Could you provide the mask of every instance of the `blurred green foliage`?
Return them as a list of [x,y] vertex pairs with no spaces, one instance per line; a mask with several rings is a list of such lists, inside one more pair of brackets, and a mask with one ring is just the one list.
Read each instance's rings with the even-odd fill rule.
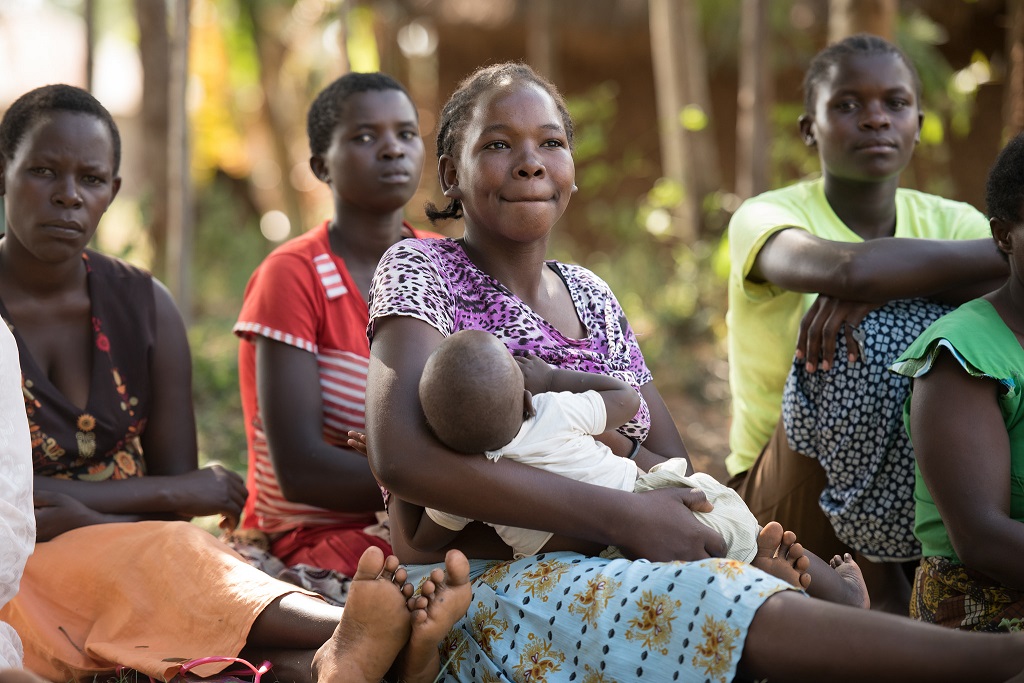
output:
[[[568,101],[577,126],[575,154],[579,192],[569,211],[584,211],[586,220],[558,226],[552,240],[551,257],[586,265],[605,279],[617,294],[636,331],[663,394],[681,392],[713,402],[725,402],[725,279],[729,270],[725,228],[737,199],[724,188],[698,200],[705,216],[706,232],[690,243],[672,231],[672,217],[689,189],[657,175],[657,159],[648,158],[639,146],[610,144],[618,114],[619,85],[607,80]],[[218,0],[216,22],[203,12],[193,59],[206,97],[193,114],[197,208],[192,273],[196,301],[195,322],[190,330],[194,359],[194,384],[202,457],[245,470],[245,439],[237,382],[237,341],[231,330],[249,274],[274,245],[260,234],[259,214],[278,201],[252,185],[253,164],[267,157],[267,133],[256,115],[266,106],[255,18],[264,17],[263,30],[280,29],[282,8],[297,6],[288,0]],[[948,162],[949,138],[965,134],[975,102],[969,79],[982,80],[987,66],[982,54],[973,59],[970,73],[956,72],[939,51],[945,32],[921,13],[901,17],[896,38],[921,73],[926,115],[918,157],[921,167],[936,168]],[[796,122],[803,109],[799,86],[786,84],[771,111],[769,183],[775,188],[818,172],[818,160],[796,135]],[[277,101],[308,102],[333,74],[330,62],[301,47],[311,45],[292,24],[292,43],[278,35],[282,74],[288,85]],[[800,73],[818,48],[811,31],[794,29],[810,3],[770,3],[770,24],[773,35],[786,37],[773,42],[773,68],[776,73]],[[705,0],[699,4],[709,70],[735,69],[740,4]],[[711,112],[690,108],[679,112],[679,123],[691,130],[730,125]],[[911,167],[903,182],[941,195],[950,193],[948,174],[937,172],[919,178]],[[322,218],[324,209],[315,196],[303,195],[292,234]],[[373,6],[363,3],[353,21],[356,46],[368,43]],[[307,154],[300,130],[285,142],[295,161]],[[311,19],[319,31],[335,20],[328,11]],[[330,5],[306,1],[306,8]],[[290,169],[281,168],[286,183]]]

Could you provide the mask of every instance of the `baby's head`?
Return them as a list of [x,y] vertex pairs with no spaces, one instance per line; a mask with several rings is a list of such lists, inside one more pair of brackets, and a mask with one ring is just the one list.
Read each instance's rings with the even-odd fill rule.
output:
[[526,396],[522,372],[510,352],[494,335],[480,330],[464,330],[454,334],[443,341],[426,361],[419,385],[419,396],[427,422],[439,440],[456,452],[478,454],[504,446],[518,433],[524,418]]

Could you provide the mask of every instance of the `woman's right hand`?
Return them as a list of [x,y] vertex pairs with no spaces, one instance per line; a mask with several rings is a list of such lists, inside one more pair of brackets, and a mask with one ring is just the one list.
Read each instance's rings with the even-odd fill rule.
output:
[[844,300],[820,294],[802,319],[800,325],[796,351],[796,357],[805,361],[806,372],[815,372],[819,366],[826,372],[839,360],[835,358],[838,335],[842,329],[845,333],[848,356],[847,361],[853,363],[859,356],[860,340],[856,338],[856,330],[867,314],[880,307],[880,303],[870,303]]
[[703,491],[681,487],[672,487],[631,494],[637,502],[629,511],[632,515],[617,527],[615,545],[629,558],[642,558],[653,562],[672,561],[691,561],[715,557],[724,557],[727,552],[727,544],[721,534],[701,522],[694,516],[693,512],[710,512],[713,508]]
[[182,475],[177,476],[174,512],[186,518],[222,514],[226,517],[225,527],[231,529],[236,527],[241,515],[247,496],[246,484],[240,475],[218,464],[214,464]]

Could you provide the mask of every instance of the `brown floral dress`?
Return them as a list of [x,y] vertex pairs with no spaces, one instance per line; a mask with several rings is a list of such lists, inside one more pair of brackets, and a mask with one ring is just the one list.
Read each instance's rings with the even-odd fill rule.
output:
[[89,294],[92,305],[93,363],[88,400],[84,412],[55,387],[35,361],[0,300],[0,314],[10,327],[17,341],[21,359],[25,404],[29,422],[35,474],[60,478],[95,481],[142,476],[145,472],[141,440],[150,408],[149,364],[155,337],[155,308],[152,278],[148,273],[114,258],[89,250],[82,256],[86,262]]

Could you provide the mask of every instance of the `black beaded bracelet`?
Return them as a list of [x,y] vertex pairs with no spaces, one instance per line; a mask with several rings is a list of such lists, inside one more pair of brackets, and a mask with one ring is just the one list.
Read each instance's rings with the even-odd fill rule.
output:
[[641,442],[637,439],[633,437],[627,436],[633,444],[632,449],[626,457],[631,460],[635,460],[636,457],[639,452],[641,446]]

